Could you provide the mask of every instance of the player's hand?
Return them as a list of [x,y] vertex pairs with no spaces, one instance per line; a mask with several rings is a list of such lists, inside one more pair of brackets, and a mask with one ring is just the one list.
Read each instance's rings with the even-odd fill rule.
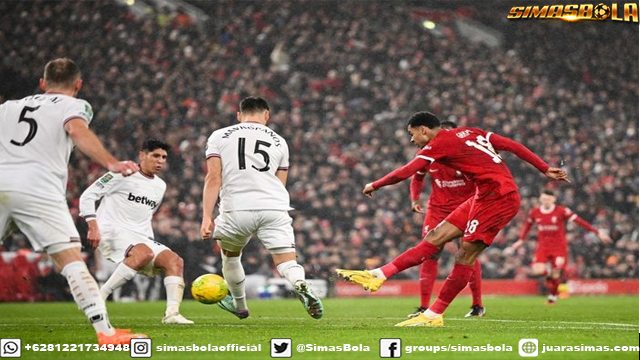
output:
[[510,256],[514,254],[517,249],[521,247],[524,243],[524,241],[520,239],[514,243],[510,246],[504,249],[503,254],[507,256]]
[[524,244],[524,240],[520,239],[517,240],[517,241],[510,246],[513,250],[517,250],[519,248]]
[[87,237],[88,242],[93,249],[97,248],[101,240],[101,235],[96,221],[90,221],[89,224],[88,222],[89,226]]
[[372,193],[378,190],[374,188],[372,184],[374,183],[367,183],[362,193],[366,196],[366,197],[371,198],[373,197]]
[[418,201],[412,201],[412,211],[417,213],[424,214],[424,210],[420,204],[420,202]]
[[108,166],[109,171],[116,173],[119,173],[126,177],[131,175],[139,171],[139,168],[137,164],[132,161],[122,161]]
[[544,174],[547,178],[555,180],[562,181],[569,183],[570,183],[568,176],[566,171],[559,168],[550,167]]
[[214,222],[210,219],[203,219],[202,226],[201,224],[200,234],[202,239],[205,240],[211,239],[214,227]]
[[608,244],[612,243],[612,239],[610,237],[604,230],[600,229],[599,231],[598,229],[598,237],[604,244]]

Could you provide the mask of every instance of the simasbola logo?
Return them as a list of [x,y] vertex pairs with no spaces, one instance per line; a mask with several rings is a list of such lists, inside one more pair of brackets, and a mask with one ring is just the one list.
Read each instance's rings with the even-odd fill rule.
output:
[[630,22],[638,23],[638,3],[625,3],[623,4],[613,3],[609,5],[601,3],[596,5],[590,4],[550,5],[538,6],[518,6],[512,7],[507,18],[512,19],[561,19],[567,21],[592,20],[605,20],[609,19],[613,21]]

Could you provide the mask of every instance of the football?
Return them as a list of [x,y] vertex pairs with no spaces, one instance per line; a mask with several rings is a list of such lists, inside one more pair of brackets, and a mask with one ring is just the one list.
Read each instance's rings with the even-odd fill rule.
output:
[[221,276],[214,274],[205,274],[194,280],[191,287],[191,292],[194,299],[204,304],[214,304],[219,302],[227,296],[228,292],[228,287],[226,281]]

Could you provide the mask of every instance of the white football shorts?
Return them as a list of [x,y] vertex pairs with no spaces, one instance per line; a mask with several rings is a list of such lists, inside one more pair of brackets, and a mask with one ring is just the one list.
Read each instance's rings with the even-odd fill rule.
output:
[[[69,211],[65,198],[55,199],[47,199],[20,192],[4,191],[0,193],[0,236],[4,236],[12,222],[16,225],[19,230],[25,235],[35,251],[45,250],[52,245],[60,245],[69,244],[68,248],[81,246],[80,237]],[[57,248],[63,250],[64,246]]]
[[155,258],[162,252],[170,249],[164,245],[146,236],[124,229],[114,229],[110,228],[104,229],[100,228],[101,238],[98,248],[104,257],[116,263],[120,263],[125,259],[128,252],[132,247],[138,244],[143,244],[150,248],[154,255],[153,259],[145,266],[138,270],[138,273],[150,277],[154,277],[162,272],[161,270],[155,267]]
[[249,210],[247,211],[231,211],[223,212],[216,217],[213,238],[218,240],[221,248],[228,251],[239,252],[243,249],[250,240],[252,235],[255,233],[262,243],[271,254],[281,254],[295,252],[295,239],[292,224],[292,219],[286,210]]

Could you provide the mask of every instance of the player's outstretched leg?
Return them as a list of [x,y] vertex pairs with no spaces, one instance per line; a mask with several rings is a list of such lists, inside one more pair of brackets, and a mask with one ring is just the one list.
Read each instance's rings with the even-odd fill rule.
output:
[[469,282],[469,286],[472,294],[472,303],[471,310],[464,317],[481,317],[485,315],[486,311],[482,303],[482,293],[481,289],[482,277],[482,268],[480,263],[477,259],[474,268],[474,272]]
[[280,275],[289,281],[289,282],[294,288],[296,295],[303,305],[308,314],[315,319],[319,319],[323,316],[324,308],[320,299],[313,291],[305,280],[305,272],[303,267],[295,261],[295,252],[289,252],[291,253],[277,254],[273,254],[274,263],[276,263],[277,269]]
[[163,270],[165,275],[164,282],[167,298],[165,315],[161,323],[168,324],[176,324],[187,325],[195,323],[180,314],[180,307],[183,297],[184,289],[185,285],[183,277],[183,259],[171,250],[164,250],[157,255],[155,261],[154,266]]
[[438,298],[425,312],[420,315],[397,324],[395,326],[402,327],[418,326],[433,327],[444,326],[442,315],[446,309],[453,300],[466,286],[474,271],[474,265],[467,264],[474,264],[477,257],[484,249],[487,246],[479,240],[474,242],[463,242],[456,255],[456,263],[450,275],[449,275],[440,291]]
[[247,318],[249,315],[249,310],[246,303],[245,282],[245,273],[241,263],[241,253],[222,250],[221,254],[222,262],[222,271],[225,279],[228,285],[230,294],[225,297],[218,305],[220,308],[229,312],[241,319]]
[[425,240],[414,247],[401,254],[391,262],[373,270],[356,270],[336,269],[336,273],[351,282],[360,285],[367,291],[374,292],[380,288],[387,278],[392,276],[411,267],[421,264],[426,258],[431,258],[442,249]]
[[47,252],[49,253],[56,264],[61,270],[61,274],[66,278],[75,301],[79,308],[83,310],[97,333],[98,341],[100,345],[110,344],[119,345],[129,344],[130,339],[135,338],[148,338],[143,334],[131,334],[129,330],[113,328],[110,324],[104,301],[101,296],[96,282],[89,272],[85,264],[81,259],[79,248],[75,247],[69,248],[69,244],[62,244],[59,246],[57,244],[47,247]]
[[427,234],[424,240],[414,247],[402,253],[391,262],[379,268],[369,271],[365,270],[361,271],[338,269],[336,271],[339,275],[350,281],[363,286],[368,291],[377,291],[386,279],[396,274],[409,268],[420,264],[427,259],[433,258],[440,252],[445,243],[453,239],[462,235],[462,231],[457,227],[446,221],[444,221]]

